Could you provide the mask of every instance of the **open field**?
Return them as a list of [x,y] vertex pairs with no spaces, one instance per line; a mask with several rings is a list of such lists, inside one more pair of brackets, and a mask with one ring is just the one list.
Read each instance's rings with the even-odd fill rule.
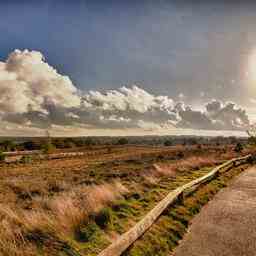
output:
[[45,0],[41,1],[23,0],[0,0],[0,29],[1,33],[0,56],[0,256],[249,256],[256,255],[256,121],[256,1],[197,1],[167,0],[155,1]]
[[[179,146],[163,147],[123,145],[125,146],[109,146],[93,147],[80,149],[81,155],[68,155],[63,157],[63,151],[58,151],[44,159],[31,158],[29,162],[1,164],[0,189],[0,234],[1,238],[0,247],[0,255],[96,255],[114,239],[134,225],[139,220],[159,201],[171,190],[206,173],[214,166],[234,157],[241,155],[234,151],[234,145],[218,146],[211,145],[205,146]],[[244,149],[242,154],[248,154],[251,149]],[[137,254],[131,253],[131,255],[150,255],[141,253]]]

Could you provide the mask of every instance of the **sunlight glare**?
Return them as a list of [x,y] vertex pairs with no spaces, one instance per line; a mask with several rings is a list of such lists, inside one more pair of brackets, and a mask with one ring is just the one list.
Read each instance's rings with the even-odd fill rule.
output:
[[256,49],[254,49],[254,50],[250,56],[249,57],[248,75],[248,76],[251,80],[256,82]]

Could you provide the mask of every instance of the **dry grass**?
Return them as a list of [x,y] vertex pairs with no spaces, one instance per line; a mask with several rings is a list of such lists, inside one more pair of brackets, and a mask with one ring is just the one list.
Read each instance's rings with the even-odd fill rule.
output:
[[219,162],[219,159],[216,158],[216,156],[207,156],[202,157],[198,156],[192,156],[169,164],[163,163],[153,164],[153,165],[150,169],[145,172],[144,177],[147,179],[152,179],[153,183],[155,178],[163,176],[175,176],[177,172],[189,170],[194,169],[198,169],[202,168],[206,166],[212,166]]
[[[86,225],[91,214],[96,213],[104,207],[117,199],[121,198],[123,194],[127,192],[127,189],[119,182],[114,183],[90,186],[82,186],[73,190],[73,191],[63,193],[51,199],[45,199],[41,201],[41,207],[35,210],[17,210],[4,205],[0,205],[0,255],[16,255],[14,256],[37,255],[36,252],[35,244],[40,244],[45,250],[49,250],[50,247],[53,254],[57,242],[66,237],[73,236],[78,232],[81,227]],[[43,247],[47,244],[47,248]]]
[[49,207],[54,214],[56,218],[58,225],[58,231],[65,235],[75,234],[80,227],[80,226],[86,224],[89,217],[92,213],[97,213],[105,206],[117,199],[122,198],[120,197],[129,191],[119,182],[116,182],[112,184],[95,185],[91,186],[83,186],[75,189],[68,193],[64,193],[50,201]]
[[[205,166],[210,166],[221,160],[231,158],[236,155],[230,148],[216,147],[209,147],[200,149],[196,147],[142,148],[131,147],[127,148],[123,147],[108,153],[100,152],[88,152],[88,156],[65,159],[58,159],[46,161],[37,161],[27,164],[13,164],[0,166],[0,256],[56,255],[54,249],[61,245],[60,241],[72,240],[80,229],[86,226],[91,216],[121,197],[130,190],[129,194],[137,191],[137,187],[142,191],[150,190],[152,186],[147,185],[168,180],[175,180],[177,174],[192,169],[199,169]],[[35,253],[40,248],[40,253]]]

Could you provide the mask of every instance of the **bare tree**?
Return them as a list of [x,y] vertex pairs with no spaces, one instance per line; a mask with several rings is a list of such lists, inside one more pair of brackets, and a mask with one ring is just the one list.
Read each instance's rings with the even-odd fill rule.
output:
[[250,144],[256,146],[256,127],[254,126],[249,129],[247,131],[248,137],[249,135],[248,142]]
[[52,143],[50,134],[49,130],[46,130],[45,135],[46,135],[46,139],[45,143],[42,144],[41,149],[44,154],[48,155],[49,158],[49,154],[53,152],[55,148],[53,144]]
[[45,134],[47,141],[47,142],[51,142],[51,138],[50,131],[48,130],[46,130]]

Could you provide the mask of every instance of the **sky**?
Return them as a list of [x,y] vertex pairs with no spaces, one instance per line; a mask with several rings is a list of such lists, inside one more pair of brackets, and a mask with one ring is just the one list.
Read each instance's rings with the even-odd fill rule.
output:
[[173,1],[169,0],[113,1],[84,1],[44,0],[40,1],[24,0],[2,0],[0,4],[0,94],[0,134],[19,134],[42,133],[46,128],[57,134],[104,134],[108,128],[108,136],[118,132],[122,134],[172,133],[182,134],[191,131],[196,134],[203,131],[245,131],[256,119],[256,4],[251,1]]

